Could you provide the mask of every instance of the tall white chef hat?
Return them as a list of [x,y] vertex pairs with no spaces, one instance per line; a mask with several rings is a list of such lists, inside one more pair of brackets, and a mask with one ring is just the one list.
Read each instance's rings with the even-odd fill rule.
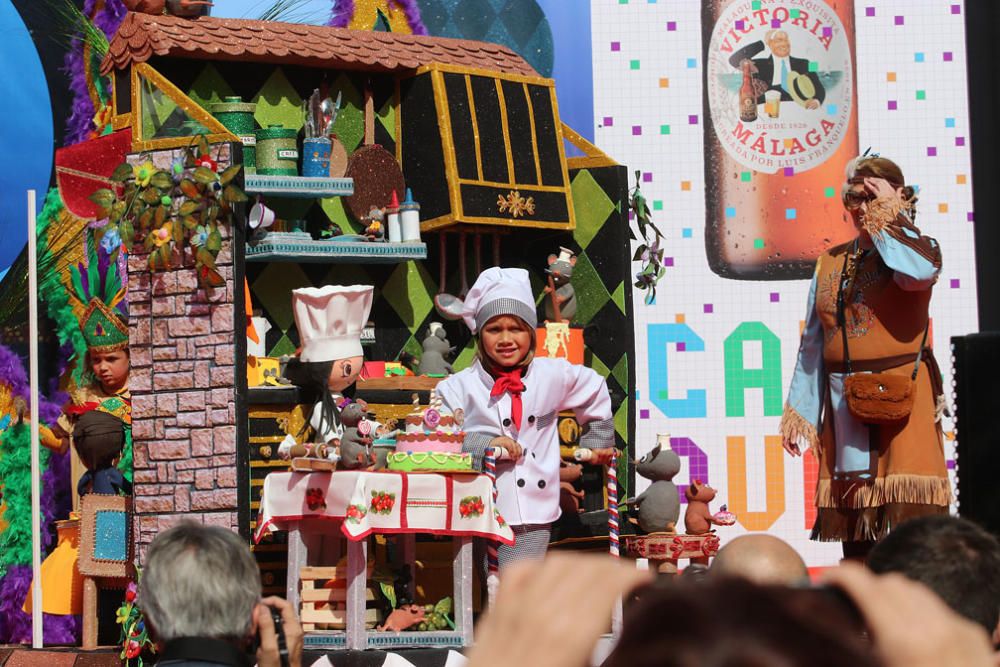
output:
[[292,291],[292,303],[294,316],[302,347],[300,358],[302,362],[321,362],[362,356],[361,335],[370,313],[373,299],[373,286],[355,285],[347,286],[331,285],[317,288],[301,288]]
[[532,329],[537,326],[536,306],[527,271],[523,269],[492,267],[481,273],[464,300],[463,319],[472,332],[476,333],[487,321],[499,315],[513,315],[523,319]]

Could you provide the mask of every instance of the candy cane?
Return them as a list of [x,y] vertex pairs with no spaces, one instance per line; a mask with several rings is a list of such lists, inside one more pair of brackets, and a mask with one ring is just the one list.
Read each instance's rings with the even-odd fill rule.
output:
[[[497,546],[496,541],[487,541],[487,566],[488,570],[487,583],[488,603],[491,609],[494,603],[499,582],[499,563]],[[497,452],[495,448],[489,446],[484,453],[484,472],[491,481],[493,504],[495,508],[497,499],[496,476],[496,464]]]
[[607,474],[608,525],[609,531],[609,548],[610,554],[614,557],[619,557],[619,522],[617,471],[618,451],[616,447],[612,455]]

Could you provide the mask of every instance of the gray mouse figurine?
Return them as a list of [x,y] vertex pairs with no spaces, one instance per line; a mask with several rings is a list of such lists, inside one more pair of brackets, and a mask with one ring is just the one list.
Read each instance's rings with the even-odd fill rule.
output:
[[680,503],[678,489],[671,480],[680,471],[681,463],[678,454],[670,449],[664,449],[658,444],[636,463],[635,472],[653,483],[637,497],[629,500],[628,504],[638,509],[638,527],[646,533],[661,532],[674,532],[680,513]]
[[556,294],[552,295],[552,288],[546,285],[545,292],[551,295],[550,299],[545,300],[545,313],[548,320],[554,323],[557,319],[551,299],[555,298],[559,304],[561,320],[569,322],[575,316],[577,309],[577,300],[574,288],[571,283],[573,272],[577,259],[573,251],[561,246],[559,256],[552,254],[548,256],[546,272],[552,276]]
[[376,458],[372,448],[372,433],[362,433],[359,428],[367,413],[367,404],[363,401],[352,401],[343,407],[340,412],[340,419],[344,429],[340,442],[340,461],[337,467],[345,469],[352,469],[367,468],[375,464]]
[[428,332],[422,343],[423,352],[419,361],[417,371],[417,375],[447,375],[453,373],[453,369],[447,358],[453,351],[444,329],[440,323],[432,322],[429,326]]

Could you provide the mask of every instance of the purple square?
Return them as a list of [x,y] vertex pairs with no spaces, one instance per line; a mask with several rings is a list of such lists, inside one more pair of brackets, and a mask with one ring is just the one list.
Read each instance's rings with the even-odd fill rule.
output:
[[635,136],[639,136],[642,134],[642,130],[641,126],[637,125],[633,126],[632,127],[632,135]]
[[973,222],[974,220],[974,213],[970,210],[967,214],[967,221],[969,222]]
[[772,292],[771,294],[770,292],[770,302],[775,303],[779,302],[780,300],[780,295],[781,294]]
[[772,19],[771,22],[771,27],[775,29],[780,28],[781,26],[781,21],[777,19]]
[[629,212],[628,216],[629,220],[635,220],[635,213],[634,211],[630,209]]
[[649,419],[650,415],[650,413],[648,409],[640,409],[639,413],[640,419]]
[[904,17],[901,15],[897,15],[894,19],[894,24],[897,25],[904,25]]
[[954,460],[950,460],[946,461],[946,468],[949,470],[954,470],[956,466],[956,461]]
[[794,168],[790,166],[786,167],[785,167],[783,171],[783,175],[787,177],[794,176]]
[[653,178],[653,176],[651,172],[644,172],[643,175],[643,182],[647,183],[652,182]]
[[676,29],[676,22],[674,21],[668,21],[666,25],[667,32],[668,31],[675,31]]
[[937,155],[937,151],[936,147],[927,147],[927,156],[929,157],[933,157]]
[[874,17],[875,15],[875,7],[874,7],[868,6],[870,7],[866,7],[865,12],[866,17]]
[[708,303],[703,305],[703,312],[706,313],[710,314],[714,312],[714,309],[713,304]]
[[889,110],[897,110],[898,103],[894,100],[889,100],[887,104],[888,111]]
[[955,145],[960,147],[965,145],[965,138],[963,137],[956,137],[955,140]]
[[832,37],[833,32],[831,27],[829,26],[824,26],[822,33],[824,37]]
[[743,31],[745,27],[745,23],[744,20],[740,19],[735,22],[735,28],[738,30]]
[[953,61],[953,53],[951,52],[944,52],[943,55],[943,59],[945,62],[949,62]]
[[617,42],[611,42],[611,50],[612,52],[616,52],[620,51],[621,47],[620,42],[615,41]]
[[604,117],[603,120],[603,126],[608,127],[612,127],[614,123],[613,121],[613,117]]
[[951,6],[951,13],[954,14],[960,14],[961,12],[961,6],[957,4],[955,4]]
[[664,257],[663,262],[663,266],[666,267],[673,267],[674,265],[674,258],[672,257]]
[[960,288],[960,279],[951,279],[950,282],[950,286],[952,289],[956,289]]
[[689,124],[695,125],[698,124],[698,115],[689,115]]
[[678,342],[676,345],[676,349],[678,352],[682,352],[686,351],[686,343],[684,342]]

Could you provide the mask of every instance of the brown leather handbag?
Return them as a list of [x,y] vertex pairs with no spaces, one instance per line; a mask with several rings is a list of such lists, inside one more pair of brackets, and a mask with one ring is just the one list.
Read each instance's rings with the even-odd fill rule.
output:
[[849,352],[845,308],[844,291],[851,281],[859,261],[848,271],[849,255],[857,252],[857,241],[853,252],[845,256],[837,300],[837,318],[842,334],[846,375],[844,382],[844,394],[850,414],[866,424],[885,425],[895,424],[906,419],[912,410],[916,389],[916,380],[928,333],[929,323],[925,330],[917,352],[913,371],[909,376],[879,372],[854,374]]

